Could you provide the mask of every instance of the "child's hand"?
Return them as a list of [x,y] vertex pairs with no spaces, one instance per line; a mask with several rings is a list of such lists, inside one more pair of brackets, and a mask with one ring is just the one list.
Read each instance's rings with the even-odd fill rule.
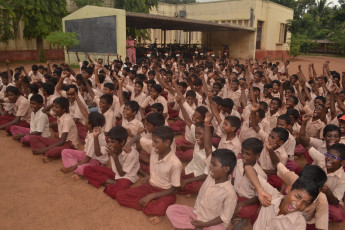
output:
[[141,199],[140,199],[138,203],[140,207],[145,208],[148,203],[155,198],[153,194],[151,194],[153,193],[149,194],[145,196]]
[[255,112],[259,110],[260,109],[260,105],[258,103],[254,102],[252,105],[251,110],[253,112]]
[[273,150],[273,146],[267,141],[266,143],[265,141],[265,147],[266,147],[268,151],[272,151]]
[[204,222],[197,220],[193,220],[192,219],[191,224],[197,228],[202,228],[207,227],[205,223],[206,222]]
[[213,114],[209,112],[207,112],[205,117],[205,121],[204,119],[205,123],[210,124],[213,118]]
[[5,62],[6,65],[9,65],[10,63],[9,59],[6,59]]
[[93,130],[93,135],[94,137],[98,137],[102,131],[102,127],[98,126],[99,127],[94,127]]
[[262,189],[261,191],[258,191],[258,198],[262,206],[267,207],[271,205],[271,203],[272,197]]
[[177,95],[175,96],[176,102],[180,104],[182,101],[181,100],[181,96]]
[[302,117],[302,121],[305,122],[306,122],[311,119],[312,115],[310,114],[304,114]]
[[51,61],[49,59],[47,62],[47,65],[50,65],[51,63]]
[[120,77],[118,81],[119,85],[123,85],[124,79],[125,81],[124,77],[121,77],[121,79]]

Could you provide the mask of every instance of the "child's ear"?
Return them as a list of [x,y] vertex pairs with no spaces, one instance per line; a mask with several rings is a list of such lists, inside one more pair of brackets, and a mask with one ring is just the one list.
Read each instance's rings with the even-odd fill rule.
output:
[[120,142],[120,145],[123,146],[126,144],[126,140],[124,140]]
[[223,172],[227,174],[228,175],[231,169],[230,166],[223,166]]
[[171,141],[167,139],[165,140],[163,141],[165,142],[163,142],[166,147],[170,147],[171,143]]
[[284,141],[280,139],[279,142],[280,146],[282,146],[285,142]]
[[260,156],[260,154],[256,154],[255,157],[255,158],[257,162]]

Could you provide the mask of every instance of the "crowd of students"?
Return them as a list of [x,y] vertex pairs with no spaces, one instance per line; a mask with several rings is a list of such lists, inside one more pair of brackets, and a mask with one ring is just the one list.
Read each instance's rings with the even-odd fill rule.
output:
[[[206,60],[185,60],[181,57],[163,59],[151,58],[137,64],[117,59],[104,64],[102,59],[80,62],[77,52],[80,68],[77,72],[66,64],[56,65],[48,61],[46,66],[34,65],[28,74],[23,65],[11,70],[9,61],[4,62],[7,67],[1,74],[0,98],[1,106],[0,127],[16,140],[31,148],[34,155],[43,155],[46,162],[62,158],[62,173],[73,173],[76,178],[83,176],[94,187],[105,187],[104,192],[123,206],[143,211],[154,225],[159,223],[165,214],[175,229],[241,229],[250,221],[254,229],[328,229],[329,221],[342,222],[345,218],[344,206],[345,176],[343,167],[345,162],[345,73],[340,74],[330,70],[330,63],[325,61],[322,73],[316,73],[313,64],[308,65],[308,79],[304,74],[300,65],[297,73],[289,73],[289,60],[274,64],[269,58],[260,61],[214,58],[208,56]],[[187,197],[197,193],[197,197],[194,208],[176,203],[176,193]],[[296,157],[305,159],[309,163],[302,167],[295,161]],[[143,185],[130,187],[139,180],[139,176],[143,177]],[[84,151],[78,150],[78,146],[84,145]]]

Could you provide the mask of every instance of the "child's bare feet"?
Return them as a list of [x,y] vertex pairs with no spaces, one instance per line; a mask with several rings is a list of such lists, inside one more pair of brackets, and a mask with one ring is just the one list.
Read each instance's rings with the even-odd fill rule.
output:
[[162,221],[163,217],[161,216],[154,216],[150,218],[149,219],[150,223],[154,225],[158,224]]
[[192,195],[188,193],[187,195],[186,193],[186,198],[190,198],[191,196]]
[[75,170],[75,168],[76,167],[72,166],[68,168],[64,168],[64,167],[60,169],[60,171],[66,174],[71,172]]
[[73,178],[75,180],[79,180],[80,178],[81,177],[77,174],[75,174],[70,177]]
[[42,161],[44,162],[42,163],[48,163],[52,161],[52,159],[46,156],[45,156]]

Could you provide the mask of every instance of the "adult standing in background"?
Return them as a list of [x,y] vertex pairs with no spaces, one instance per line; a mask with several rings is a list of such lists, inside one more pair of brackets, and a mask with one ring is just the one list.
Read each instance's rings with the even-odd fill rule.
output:
[[137,42],[134,40],[133,39],[131,35],[129,35],[127,40],[126,43],[126,51],[127,57],[128,57],[130,62],[134,64],[136,64],[136,52]]

